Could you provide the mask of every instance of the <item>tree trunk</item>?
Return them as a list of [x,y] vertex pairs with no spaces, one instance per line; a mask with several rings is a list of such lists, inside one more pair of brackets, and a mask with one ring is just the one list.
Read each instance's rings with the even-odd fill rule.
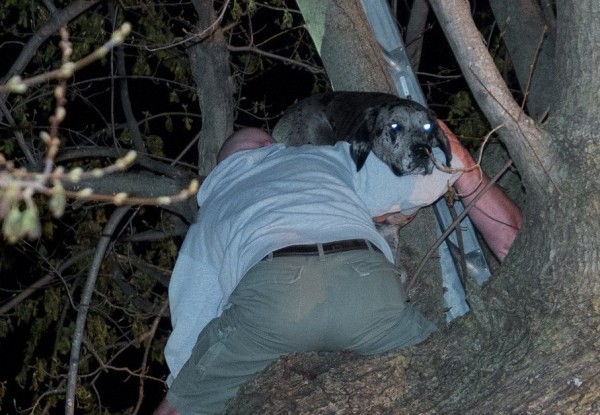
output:
[[360,0],[297,0],[298,5],[303,15],[310,34],[329,76],[333,89],[339,91],[375,91],[392,93],[396,91],[393,81],[387,70],[386,63],[383,58],[381,48],[371,31],[369,25],[363,12]]
[[[381,47],[375,37],[366,19],[360,0],[343,1],[339,0],[297,0],[298,5],[305,19],[310,34],[320,54],[334,90],[343,91],[377,91],[397,94],[396,88],[387,68]],[[435,220],[433,210],[429,208],[421,210],[418,220],[413,221],[403,228],[399,236],[398,249],[398,256],[402,258],[403,264],[410,273],[418,267],[421,258],[436,239]],[[423,272],[428,277],[422,278],[411,297],[417,304],[424,305],[422,311],[435,311],[432,317],[436,322],[444,324],[443,301],[437,295],[441,290],[441,269],[437,258],[428,262]]]
[[197,87],[200,109],[202,113],[202,128],[198,142],[199,164],[199,176],[207,176],[216,164],[216,155],[221,145],[233,131],[233,96],[235,89],[233,82],[230,76],[228,48],[220,25],[216,23],[217,18],[213,5],[213,1],[205,0],[192,0],[198,14],[197,30],[204,35],[200,36],[198,42],[188,48],[193,76]]
[[554,28],[549,26],[545,20],[538,2],[534,0],[491,0],[490,4],[500,30],[503,34],[502,38],[509,52],[516,75],[526,100],[529,115],[536,121],[541,121],[548,113],[553,102],[553,92],[551,88],[544,87],[555,77],[554,68],[555,35]]
[[369,358],[359,357],[350,353],[292,355],[278,361],[257,379],[247,384],[228,408],[229,413],[241,414],[420,413],[491,414],[504,413],[600,413],[600,370],[598,332],[600,325],[600,242],[600,164],[599,127],[600,80],[597,69],[600,64],[600,4],[592,0],[557,3],[557,49],[555,57],[555,85],[542,85],[552,89],[559,98],[547,124],[542,128],[523,115],[494,75],[478,72],[488,64],[463,49],[478,53],[480,39],[473,33],[451,32],[470,29],[467,20],[457,27],[457,15],[469,9],[463,0],[432,0],[431,4],[446,32],[481,108],[493,124],[505,123],[502,137],[523,176],[527,192],[523,229],[503,265],[485,287],[469,286],[471,312],[447,330],[412,349]]

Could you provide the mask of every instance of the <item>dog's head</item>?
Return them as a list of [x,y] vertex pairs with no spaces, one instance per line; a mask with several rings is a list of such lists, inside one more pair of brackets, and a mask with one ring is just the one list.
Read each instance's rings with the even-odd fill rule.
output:
[[450,167],[451,154],[449,142],[437,125],[435,116],[432,111],[413,101],[398,98],[394,101],[371,107],[365,110],[364,117],[355,128],[348,139],[351,144],[351,155],[357,166],[357,171],[361,169],[371,151],[386,164],[397,175],[418,174],[430,174],[434,167],[429,155],[433,147],[440,147],[446,158],[446,165]]

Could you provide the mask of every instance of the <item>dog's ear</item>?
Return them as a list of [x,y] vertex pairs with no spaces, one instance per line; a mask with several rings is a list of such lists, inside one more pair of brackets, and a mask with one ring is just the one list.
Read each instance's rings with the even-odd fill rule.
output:
[[367,159],[372,147],[372,143],[370,141],[358,142],[352,141],[350,149],[351,156],[354,161],[356,165],[357,171],[360,171]]
[[373,146],[373,142],[375,134],[374,128],[377,115],[377,112],[375,108],[368,108],[364,113],[363,119],[352,129],[347,139],[351,143],[350,153],[351,151],[351,156],[355,163],[358,171],[362,168]]
[[440,127],[439,127],[436,114],[432,110],[428,109],[429,114],[432,121],[434,130],[433,132],[435,141],[440,148],[443,152],[445,156],[446,160],[445,167],[451,167],[451,164],[450,164],[452,157],[451,149],[449,141]]
[[451,165],[452,154],[450,144],[448,139],[445,135],[441,128],[436,125],[434,133],[434,137],[437,143],[440,148],[444,153],[446,160],[446,164],[445,162],[446,167],[450,167]]

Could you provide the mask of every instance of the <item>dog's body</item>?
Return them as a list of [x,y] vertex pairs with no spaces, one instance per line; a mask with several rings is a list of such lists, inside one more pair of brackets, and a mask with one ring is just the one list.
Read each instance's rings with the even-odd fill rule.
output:
[[[312,96],[293,105],[287,110],[275,127],[272,134],[276,140],[290,146],[298,146],[306,144],[325,145],[332,145],[339,141],[347,141],[351,143],[351,154],[359,171],[362,167],[370,151],[387,164],[396,175],[413,174],[430,174],[434,166],[429,156],[432,147],[439,146],[446,156],[446,165],[450,165],[451,156],[450,147],[447,139],[437,125],[435,115],[430,111],[418,103],[389,94],[374,92],[330,92]],[[415,215],[408,217],[398,213],[376,221],[376,226],[396,254],[398,246],[398,229],[408,223]]]
[[432,147],[438,146],[443,150],[448,166],[451,158],[450,148],[446,138],[437,126],[434,114],[421,105],[413,101],[403,99],[391,94],[373,92],[330,92],[309,97],[291,106],[282,117],[273,130],[273,135],[276,140],[292,147],[305,144],[332,145],[339,141],[347,141],[351,143],[351,154],[359,171],[371,151],[386,164],[396,175],[413,174],[431,174],[433,165],[428,155]]

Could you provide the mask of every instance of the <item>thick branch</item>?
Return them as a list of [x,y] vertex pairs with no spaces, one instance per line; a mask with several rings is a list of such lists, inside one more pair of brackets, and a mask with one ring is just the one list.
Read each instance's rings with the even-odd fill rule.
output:
[[443,29],[471,90],[480,107],[493,127],[505,124],[499,133],[502,140],[507,146],[512,157],[523,176],[527,190],[531,192],[538,191],[552,193],[558,188],[559,180],[553,168],[554,160],[550,152],[545,132],[536,126],[532,120],[524,115],[505,84],[473,21],[468,3],[463,0],[431,0],[431,5]]
[[[175,194],[183,188],[187,187],[192,179],[198,179],[196,176],[182,169],[153,160],[143,155],[139,155],[136,159],[136,165],[145,168],[148,172],[132,172],[114,173],[98,179],[83,180],[75,184],[64,183],[66,190],[80,190],[90,186],[96,193],[110,195],[125,192],[132,196],[141,197],[155,197]],[[70,160],[85,158],[102,158],[106,157],[115,158],[122,157],[128,150],[102,147],[85,147],[67,148],[56,157],[57,163],[63,163]],[[194,197],[189,199],[162,207],[175,213],[191,223],[197,211],[197,205]]]
[[202,128],[198,142],[199,162],[199,175],[208,175],[216,163],[216,155],[221,145],[233,131],[233,96],[235,88],[230,76],[228,47],[222,31],[217,23],[217,16],[213,7],[213,1],[205,0],[194,0],[193,3],[199,16],[198,29],[201,31],[214,27],[212,34],[206,39],[188,48],[192,71],[197,88],[200,107],[202,114]]
[[343,1],[339,0],[298,0],[298,5],[302,13],[313,41],[322,60],[334,90],[375,91],[395,93],[397,92],[384,60],[381,47],[375,38],[364,15],[360,0]]
[[[124,156],[128,153],[129,149],[120,149],[108,147],[94,146],[79,146],[75,147],[67,147],[61,150],[55,160],[58,165],[75,159],[92,158],[119,158]],[[185,170],[153,159],[143,154],[138,153],[135,161],[135,165],[142,167],[150,171],[158,173],[173,178],[178,178],[190,180],[195,176]]]
[[[86,188],[91,188],[98,195],[109,195],[113,196],[124,191],[130,197],[157,198],[161,196],[171,196],[176,194],[188,185],[179,181],[145,172],[125,172],[123,173],[113,173],[104,177],[94,179],[82,180],[74,184],[68,183],[63,184],[65,189],[69,191],[79,191]],[[190,224],[195,216],[197,203],[193,196],[185,200],[165,206],[160,207],[177,214],[183,218]]]

